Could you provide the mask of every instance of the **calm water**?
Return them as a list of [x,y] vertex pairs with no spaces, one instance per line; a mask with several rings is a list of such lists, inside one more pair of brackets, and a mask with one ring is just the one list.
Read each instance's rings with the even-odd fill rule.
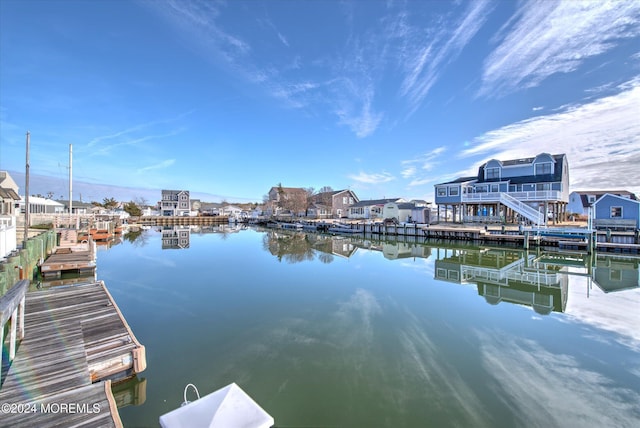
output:
[[[551,255],[453,245],[443,249],[431,244],[394,243],[248,230],[224,233],[199,233],[193,230],[177,241],[163,240],[159,231],[148,231],[132,242],[128,241],[98,253],[98,279],[104,280],[140,342],[146,346],[148,368],[139,378],[142,404],[119,409],[125,427],[159,427],[158,416],[180,406],[185,385],[194,382],[202,396],[235,381],[276,420],[276,427],[531,427],[640,426],[640,294],[637,259],[598,259],[592,272],[580,258],[557,260]],[[180,243],[185,249],[167,249]]]

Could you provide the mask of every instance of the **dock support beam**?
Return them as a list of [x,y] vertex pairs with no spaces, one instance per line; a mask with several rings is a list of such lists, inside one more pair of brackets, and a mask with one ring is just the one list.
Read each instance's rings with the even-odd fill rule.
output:
[[0,369],[2,366],[2,349],[4,342],[4,328],[7,321],[10,321],[9,344],[9,361],[15,359],[17,339],[24,339],[24,323],[25,297],[29,282],[28,280],[20,280],[6,293],[0,299]]

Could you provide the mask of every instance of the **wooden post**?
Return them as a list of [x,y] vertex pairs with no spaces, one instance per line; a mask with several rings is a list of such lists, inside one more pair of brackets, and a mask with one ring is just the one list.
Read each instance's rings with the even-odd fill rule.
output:
[[18,308],[16,307],[12,313],[10,321],[11,325],[10,330],[10,342],[9,359],[12,360],[15,358],[16,348],[16,327],[18,315]]

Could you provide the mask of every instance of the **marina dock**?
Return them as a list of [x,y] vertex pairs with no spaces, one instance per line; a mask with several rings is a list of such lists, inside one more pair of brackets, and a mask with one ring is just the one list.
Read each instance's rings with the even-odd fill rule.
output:
[[146,368],[145,348],[138,342],[102,281],[77,285],[27,292],[25,298],[23,339],[17,348],[13,361],[3,361],[0,397],[3,413],[0,418],[0,426],[95,426],[122,427],[111,388],[111,382],[134,376]]
[[90,274],[94,272],[96,268],[96,260],[95,251],[91,244],[86,244],[87,249],[73,249],[64,247],[60,247],[44,261],[40,267],[41,272],[45,278],[60,278],[63,272],[68,272],[80,274]]

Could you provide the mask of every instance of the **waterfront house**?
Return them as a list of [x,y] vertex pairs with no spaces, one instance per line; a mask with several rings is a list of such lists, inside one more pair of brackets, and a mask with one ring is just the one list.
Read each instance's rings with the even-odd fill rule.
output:
[[509,160],[492,159],[481,165],[476,176],[459,178],[455,180],[435,185],[435,200],[438,210],[438,218],[442,209],[446,218],[450,209],[453,221],[462,222],[520,222],[525,221],[539,225],[546,224],[548,219],[554,222],[566,220],[566,207],[569,200],[569,173],[568,162],[565,154],[552,155],[547,153],[541,153],[534,157]]
[[309,197],[308,193],[305,189],[301,188],[284,187],[280,185],[273,187],[269,190],[266,203],[268,215],[278,215],[285,211],[287,211],[289,215],[299,216],[304,214],[309,205]]
[[[29,213],[32,214],[58,214],[56,215],[64,214],[65,210],[65,205],[52,199],[44,198],[45,197],[29,196]],[[19,202],[20,212],[24,214],[26,202],[24,197]]]
[[575,191],[570,193],[569,198],[569,202],[567,206],[567,212],[571,214],[576,214],[582,216],[589,216],[589,209],[595,201],[607,193],[613,195],[623,197],[634,200],[637,200],[636,195],[628,191],[622,190],[611,190],[607,191],[599,190],[594,190],[590,191]]
[[640,229],[640,201],[620,196],[607,193],[599,198],[593,203],[594,211],[594,227],[602,229]]
[[349,219],[355,219],[380,220],[384,219],[383,214],[384,205],[391,202],[398,203],[408,202],[401,198],[385,198],[387,199],[365,200],[359,201],[350,206],[347,215]]
[[162,216],[190,216],[190,195],[188,190],[162,190],[162,198],[160,202],[160,211]]
[[348,217],[349,212],[349,208],[359,201],[359,199],[353,191],[347,189],[335,191],[323,192],[313,195],[311,199],[316,217],[321,218],[325,218],[329,217],[334,218],[339,218]]
[[[72,208],[73,214],[83,214],[81,215],[90,214],[102,214],[102,212],[96,212],[96,207],[91,203],[84,202],[77,200],[79,201],[74,200],[72,203]],[[67,213],[69,212],[69,205],[68,200],[58,199],[55,201],[63,205],[64,212]]]
[[20,199],[18,186],[6,171],[0,171],[0,258],[3,258],[17,248],[17,213],[16,206]]
[[385,219],[394,219],[398,222],[428,223],[429,219],[430,208],[426,205],[418,205],[414,202],[387,202],[383,207],[382,217]]

